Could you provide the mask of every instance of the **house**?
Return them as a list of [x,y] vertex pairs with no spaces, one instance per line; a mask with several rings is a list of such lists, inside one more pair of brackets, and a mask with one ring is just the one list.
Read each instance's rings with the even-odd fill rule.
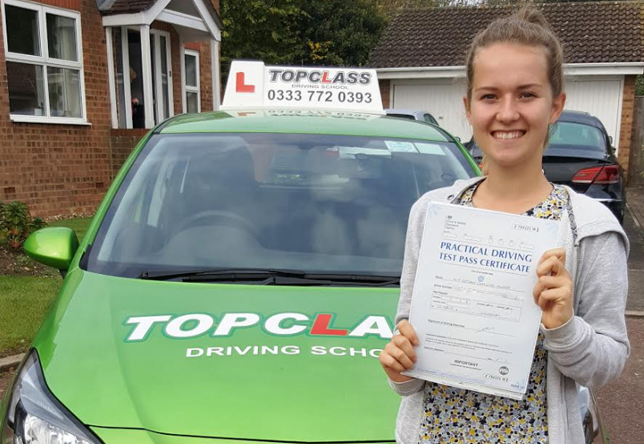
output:
[[[496,18],[511,14],[515,10],[509,6],[481,7],[472,6],[405,10],[399,14],[385,32],[371,56],[369,64],[377,69],[385,107],[428,110],[436,117],[440,125],[465,142],[471,138],[471,130],[465,116],[462,99],[466,89],[464,60],[466,52],[474,36]],[[633,115],[636,76],[644,72],[644,2],[574,2],[538,4],[564,46],[567,103],[566,109],[585,111],[597,116],[603,122],[617,149],[619,161],[624,168],[628,168]]]
[[140,138],[154,125],[175,114],[219,109],[220,97],[219,48],[222,24],[218,14],[218,0],[0,0],[1,27],[0,52],[0,202],[18,200],[29,204],[32,214],[46,217],[63,214],[88,213],[95,211],[114,176]]

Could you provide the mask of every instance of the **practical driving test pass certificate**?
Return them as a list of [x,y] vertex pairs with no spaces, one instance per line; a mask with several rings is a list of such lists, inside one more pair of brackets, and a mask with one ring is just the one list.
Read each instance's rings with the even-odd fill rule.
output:
[[555,221],[446,204],[430,203],[423,233],[409,319],[421,343],[416,350],[418,359],[413,368],[404,374],[433,382],[521,400],[527,387],[542,312],[534,301],[533,290],[538,279],[536,273],[537,264],[543,253],[556,245],[559,223]]

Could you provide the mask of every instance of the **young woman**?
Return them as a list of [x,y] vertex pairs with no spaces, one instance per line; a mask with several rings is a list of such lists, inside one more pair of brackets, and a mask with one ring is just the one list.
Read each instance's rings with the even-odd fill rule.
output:
[[[463,103],[477,143],[485,155],[487,177],[457,182],[451,187],[429,192],[415,203],[410,214],[401,284],[401,294],[396,318],[397,332],[380,356],[380,362],[394,390],[403,396],[396,427],[397,441],[405,444],[428,443],[521,443],[582,444],[584,440],[576,384],[596,388],[619,376],[629,353],[624,314],[627,291],[627,261],[628,241],[619,223],[603,205],[564,186],[550,184],[542,172],[542,157],[548,138],[549,126],[555,123],[564,108],[562,47],[541,13],[532,8],[524,8],[511,17],[497,20],[476,36],[467,55],[467,92]],[[532,297],[542,310],[542,320],[526,395],[521,401],[454,388],[407,377],[400,373],[413,366],[419,341],[408,321],[413,284],[417,268],[418,256],[427,206],[431,202],[444,202],[534,217],[560,220],[562,227],[556,248],[544,254],[536,271],[539,278]]]

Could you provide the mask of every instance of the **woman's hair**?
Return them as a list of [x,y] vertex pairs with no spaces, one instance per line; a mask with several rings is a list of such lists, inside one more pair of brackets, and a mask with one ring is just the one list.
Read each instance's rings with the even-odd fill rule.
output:
[[534,47],[543,47],[547,63],[547,75],[552,91],[553,97],[558,97],[563,91],[564,78],[563,73],[563,50],[560,42],[542,13],[532,6],[524,6],[511,16],[497,19],[476,35],[466,55],[467,81],[467,92],[468,104],[471,99],[472,86],[474,74],[474,61],[479,50],[498,43],[511,43]]
[[[543,47],[547,65],[547,76],[551,89],[553,98],[559,96],[563,91],[564,84],[563,65],[563,50],[560,42],[541,11],[532,6],[523,6],[513,15],[495,20],[475,36],[466,55],[466,74],[468,107],[471,102],[472,88],[474,77],[474,63],[477,53],[481,49],[499,43],[511,43],[533,47]],[[487,160],[483,155],[482,168],[486,174]],[[549,132],[544,142],[544,148],[548,145]]]

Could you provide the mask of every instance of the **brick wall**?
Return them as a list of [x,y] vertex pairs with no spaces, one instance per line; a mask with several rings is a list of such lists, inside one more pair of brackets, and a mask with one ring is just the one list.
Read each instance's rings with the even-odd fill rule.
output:
[[116,175],[125,162],[127,158],[131,153],[133,149],[139,141],[149,130],[136,128],[138,129],[112,129],[110,133],[112,153],[111,156],[111,170],[114,177]]
[[79,12],[81,8],[81,0],[42,0],[36,2],[46,5],[57,7],[74,10]]
[[634,113],[635,91],[635,84],[636,76],[631,75],[625,76],[622,105],[622,109],[619,146],[618,151],[618,159],[620,164],[625,171],[626,172],[629,166],[630,148]]
[[383,107],[384,108],[390,108],[390,85],[391,81],[389,80],[379,80],[379,85]]
[[[80,11],[83,36],[82,41],[87,117],[92,126],[14,123],[10,122],[7,78],[4,43],[0,38],[0,200],[5,201],[19,200],[29,204],[33,214],[46,217],[66,213],[94,212],[111,180],[110,117],[109,93],[107,85],[107,71],[105,37],[101,17],[93,0],[44,0],[39,3]],[[0,20],[0,33],[4,33]]]
[[211,47],[210,42],[201,42],[200,47],[200,71],[201,111],[213,111],[212,71],[211,64]]

